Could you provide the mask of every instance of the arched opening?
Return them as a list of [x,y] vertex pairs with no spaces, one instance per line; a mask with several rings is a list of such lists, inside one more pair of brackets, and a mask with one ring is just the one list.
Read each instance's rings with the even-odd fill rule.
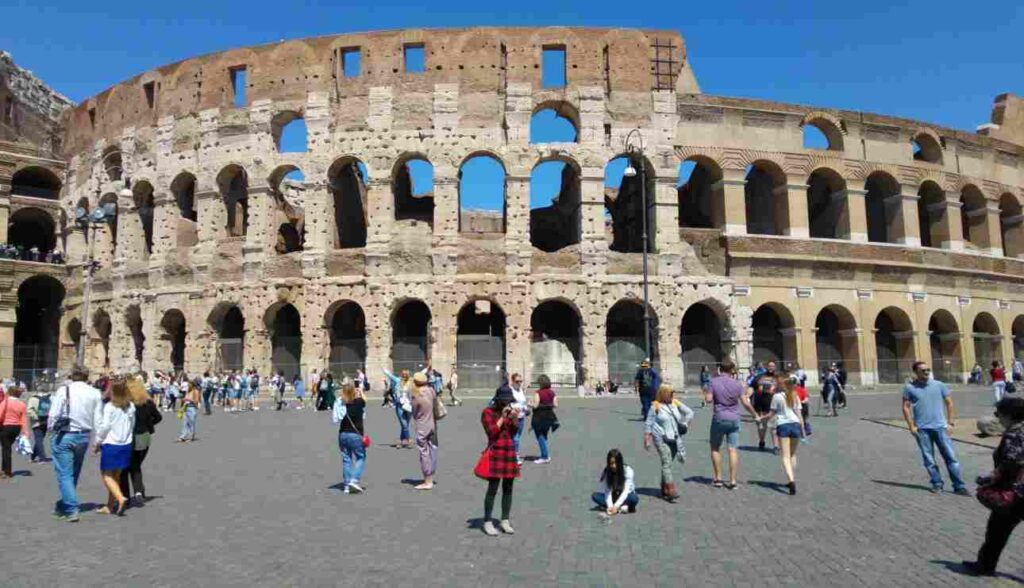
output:
[[303,153],[308,151],[307,134],[307,128],[302,114],[294,111],[284,111],[276,114],[271,120],[271,133],[277,151],[281,153]]
[[141,315],[141,308],[137,305],[132,305],[127,308],[125,316],[125,323],[131,336],[133,345],[133,356],[137,365],[141,366],[143,358],[145,345],[145,337],[143,329],[143,321]]
[[505,233],[506,215],[505,170],[498,159],[490,155],[475,155],[465,159],[458,172],[459,216],[459,231],[466,233]]
[[713,161],[706,158],[698,157],[688,159],[680,164],[677,186],[679,213],[679,226],[689,228],[713,228],[720,227],[724,218],[722,207],[724,202],[723,175],[719,166]]
[[[644,311],[642,302],[631,299],[618,301],[609,311],[606,321],[606,348],[608,360],[608,376],[611,381],[620,385],[626,385],[628,389],[632,389],[632,382],[641,360],[646,357],[646,349],[644,337]],[[650,349],[652,365],[659,364],[657,325],[657,319],[652,309],[650,309]]]
[[434,194],[433,166],[425,157],[418,155],[410,155],[404,157],[396,168],[393,178],[392,185],[394,199],[395,221],[418,221],[427,223],[429,227],[433,228],[433,217],[435,205]]
[[580,242],[581,234],[581,187],[579,170],[575,163],[570,160],[547,160],[539,163],[532,169],[530,181],[530,238],[532,246],[546,252],[553,252]]
[[273,373],[283,372],[286,379],[290,381],[297,375],[301,375],[302,361],[301,355],[302,343],[301,320],[298,310],[291,303],[285,303],[270,311],[267,324],[271,342],[271,360]]
[[304,213],[305,195],[304,173],[294,165],[285,165],[276,169],[269,178],[270,192],[273,201],[272,218],[273,226],[277,226],[275,248],[277,254],[286,254],[304,250],[305,239],[305,217]]
[[849,239],[850,235],[849,213],[845,180],[835,171],[827,168],[821,168],[811,174],[808,181],[807,199],[808,205],[809,230],[811,238]]
[[944,221],[947,207],[945,193],[934,181],[926,181],[921,184],[918,192],[919,200],[918,205],[919,227],[922,246],[938,248],[942,247],[949,242],[950,237]]
[[648,239],[647,252],[656,252],[656,219],[654,202],[656,181],[655,170],[647,159],[637,155],[619,155],[611,160],[605,167],[605,190],[604,197],[606,226],[610,223],[611,229],[610,250],[625,253],[638,253],[644,250],[644,220],[646,211],[646,232]]
[[811,123],[803,124],[802,134],[803,140],[803,148],[809,149],[827,150],[831,148],[829,140],[827,136],[818,125]]
[[553,102],[541,105],[537,108],[531,118],[530,125],[530,144],[551,143],[578,143],[579,115],[575,108],[566,102]]
[[163,338],[169,343],[170,353],[168,358],[172,367],[175,372],[184,371],[185,361],[186,337],[186,320],[184,315],[180,310],[172,309],[164,313],[160,323],[163,330]]
[[57,175],[45,168],[34,166],[29,166],[18,171],[11,177],[11,194],[15,196],[25,196],[58,200],[62,184]]
[[394,312],[391,320],[392,338],[391,357],[393,368],[396,372],[403,370],[418,371],[425,367],[429,359],[432,316],[430,310],[425,303],[419,300],[413,299],[403,302]]
[[36,208],[23,208],[18,210],[9,218],[8,235],[8,244],[12,245],[18,249],[20,258],[35,261],[44,261],[46,253],[56,249],[56,232],[53,217],[46,211]]
[[531,363],[532,384],[536,384],[536,378],[543,374],[548,376],[556,387],[574,387],[581,381],[582,355],[581,317],[574,307],[560,300],[548,300],[535,307],[531,315]]
[[910,319],[904,311],[895,307],[889,307],[884,309],[878,314],[874,323],[875,344],[877,361],[877,371],[879,383],[902,383],[912,376],[912,366],[915,360],[914,356],[913,341],[914,334]]
[[147,256],[152,254],[153,244],[154,200],[153,187],[148,181],[141,181],[135,183],[132,187],[134,205],[138,215],[143,234],[144,244],[144,251]]
[[329,368],[331,373],[339,377],[344,376],[355,377],[357,371],[365,366],[367,352],[366,323],[364,312],[360,305],[351,301],[346,301],[339,304],[333,305],[328,311],[326,319],[330,338],[330,347]]
[[48,276],[34,276],[22,282],[17,291],[17,304],[15,315],[13,361],[13,376],[31,386],[44,369],[55,369],[58,364],[59,324],[65,293],[64,286],[57,280]]
[[961,217],[963,236],[965,247],[984,250],[989,249],[988,236],[988,213],[986,200],[980,189],[972,185],[968,185],[963,188],[960,199],[961,205]]
[[813,149],[839,151],[844,149],[844,140],[843,130],[840,125],[828,117],[816,116],[811,114],[801,123],[803,134],[803,145],[805,149]]
[[457,367],[459,374],[459,386],[471,390],[493,390],[502,384],[506,368],[505,352],[506,348],[505,336],[506,322],[505,312],[496,304],[487,299],[478,299],[464,305],[458,314],[457,321]]
[[961,357],[960,334],[956,320],[950,312],[945,310],[938,310],[930,317],[928,327],[929,339],[933,376],[937,379],[948,382],[962,382],[963,367]]
[[901,189],[899,184],[890,174],[883,172],[873,172],[867,179],[865,183],[865,204],[867,220],[868,238],[869,242],[896,243],[902,235],[902,227],[901,218],[902,210]]
[[1024,315],[1016,317],[1011,327],[1012,334],[1013,354],[1013,358],[1024,360]]
[[93,329],[96,335],[94,350],[94,364],[100,365],[104,368],[110,368],[110,339],[112,331],[112,322],[108,313],[104,310],[100,309],[93,314]]
[[100,209],[107,207],[114,211],[113,216],[94,233],[94,237],[99,239],[97,246],[101,253],[104,252],[109,256],[108,258],[111,262],[115,257],[118,238],[118,216],[119,212],[117,196],[113,193],[109,193],[100,198],[98,205]]
[[853,314],[845,308],[837,305],[831,305],[822,309],[817,316],[815,323],[816,335],[816,347],[819,373],[828,369],[829,365],[835,364],[843,368],[849,374],[860,373],[857,326]]
[[226,211],[225,229],[227,237],[236,237],[245,236],[247,232],[249,219],[248,184],[247,174],[243,168],[237,165],[229,165],[221,171],[217,178],[217,183]]
[[366,246],[368,221],[367,192],[367,181],[368,177],[366,166],[358,159],[347,157],[334,162],[328,172],[328,183],[332,194],[333,214],[335,227],[334,236],[334,248],[360,248]]
[[942,159],[942,148],[939,142],[928,133],[918,133],[911,141],[913,160],[934,163],[941,163]]
[[172,223],[172,227],[175,232],[176,247],[191,247],[198,242],[197,214],[195,206],[195,199],[196,179],[191,173],[183,172],[175,177],[171,184],[171,190],[179,213],[176,222]]
[[117,182],[122,179],[123,173],[122,155],[117,147],[113,146],[107,148],[104,152],[102,163],[109,182]]
[[748,165],[744,187],[746,216],[748,234],[784,235],[788,216],[788,197],[786,175],[778,165],[773,162],[761,160]]
[[220,303],[211,314],[209,322],[217,336],[217,357],[214,369],[218,371],[242,369],[245,355],[245,318],[239,307],[229,303]]
[[723,339],[723,324],[717,313],[709,305],[698,303],[689,307],[683,316],[680,329],[681,353],[685,386],[699,386],[701,367],[706,366],[714,374],[715,366],[724,358]]
[[975,360],[985,370],[990,369],[992,361],[1003,361],[1002,348],[1002,338],[998,324],[994,317],[987,312],[981,312],[975,318],[972,324],[972,335],[975,353]]
[[1000,199],[1000,221],[1001,239],[1004,257],[1016,258],[1024,254],[1024,213],[1017,197],[1010,193],[1004,193]]
[[753,355],[752,360],[756,363],[766,364],[770,361],[774,361],[779,367],[788,364],[798,365],[796,339],[795,322],[792,315],[788,309],[780,304],[774,303],[767,303],[760,306],[752,315],[752,331]]

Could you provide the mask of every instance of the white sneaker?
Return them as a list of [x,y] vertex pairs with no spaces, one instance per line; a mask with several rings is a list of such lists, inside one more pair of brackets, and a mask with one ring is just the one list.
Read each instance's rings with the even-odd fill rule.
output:
[[514,530],[511,525],[509,520],[505,519],[505,520],[500,521],[500,527],[503,532],[507,534],[514,534]]
[[489,520],[484,523],[482,528],[484,533],[489,536],[496,536],[499,534],[492,521]]
[[623,504],[619,509],[620,514],[621,513],[629,513],[630,509],[628,505]]
[[343,494],[350,494],[350,489],[348,485],[346,485],[343,489]]
[[541,458],[534,461],[535,464],[547,464],[551,462],[551,458]]
[[354,481],[349,483],[348,487],[346,489],[355,494],[359,494],[364,491],[362,487],[358,484],[359,483]]

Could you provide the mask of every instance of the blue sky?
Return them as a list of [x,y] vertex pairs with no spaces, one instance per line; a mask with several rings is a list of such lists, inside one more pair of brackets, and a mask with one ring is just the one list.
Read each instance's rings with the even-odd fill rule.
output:
[[864,0],[860,2],[719,0],[715,2],[648,1],[638,5],[594,0],[583,2],[520,0],[514,3],[380,1],[360,4],[311,0],[299,2],[205,1],[148,2],[114,0],[98,3],[63,0],[5,0],[0,12],[6,26],[0,27],[0,49],[11,52],[18,63],[76,101],[148,69],[192,56],[234,47],[316,35],[394,28],[489,25],[520,26],[567,25],[677,29],[686,40],[690,61],[704,93],[852,109],[906,117],[966,130],[988,121],[993,97],[1003,92],[1024,93],[1024,63],[1019,44],[1024,35],[1024,6],[1017,0],[982,0],[973,2]]

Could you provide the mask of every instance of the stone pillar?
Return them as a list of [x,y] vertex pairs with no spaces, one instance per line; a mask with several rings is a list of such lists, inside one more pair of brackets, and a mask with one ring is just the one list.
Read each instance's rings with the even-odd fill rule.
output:
[[324,252],[334,249],[336,230],[334,223],[333,197],[330,191],[327,181],[324,179],[315,181],[308,180],[304,182],[305,191],[304,208],[304,224],[306,232],[306,238],[303,249],[307,252]]
[[198,214],[198,237],[201,245],[212,251],[216,241],[225,236],[226,210],[219,192],[207,189],[202,190],[196,189],[195,196],[195,203]]
[[672,320],[670,324],[659,324],[657,335],[657,341],[658,359],[660,363],[660,370],[664,381],[672,386],[675,390],[679,391],[683,389],[684,379],[684,368],[681,355],[681,336],[678,321]]
[[393,201],[389,179],[370,175],[367,186],[367,204],[369,219],[366,253],[366,268],[369,276],[387,276],[390,272],[390,265],[389,258],[392,226],[394,218]]
[[1001,223],[999,203],[996,201],[986,200],[986,207],[977,212],[984,214],[984,220],[982,242],[977,244],[979,249],[993,256],[999,257],[1003,256]]
[[456,170],[449,166],[435,166],[434,191],[433,236],[432,240],[433,266],[435,274],[453,275],[457,272],[459,204],[458,181],[455,176]]
[[784,192],[781,196],[785,199],[787,211],[786,219],[783,230],[783,235],[805,239],[809,238],[809,224],[807,195],[808,185],[805,177],[798,181],[791,176],[787,176],[786,184],[780,187]]
[[8,293],[0,297],[0,374],[13,375],[14,365],[13,361],[15,340],[14,333],[16,321],[17,293],[12,287],[8,285]]
[[682,268],[682,263],[678,245],[680,240],[679,223],[679,204],[675,178],[670,170],[657,170],[657,176],[654,199],[656,215],[656,241],[658,254],[654,258],[658,264],[657,272],[659,276],[671,276],[680,275]]
[[509,374],[519,372],[527,383],[532,380],[531,331],[531,315],[533,298],[529,293],[529,284],[524,281],[518,281],[511,284],[511,302],[505,310],[507,323],[505,337],[506,341],[507,367]]
[[138,258],[147,259],[148,255],[145,249],[145,238],[141,219],[132,197],[118,196],[117,235],[117,241],[115,249],[114,262],[116,266],[121,266],[129,260]]
[[[372,380],[375,389],[381,380],[383,369],[392,370],[392,364],[390,356],[391,351],[392,333],[389,314],[390,304],[379,302],[375,302],[364,306],[366,325],[367,348],[366,373]],[[384,293],[378,284],[369,284],[367,295],[368,300],[382,300]]]
[[[0,243],[7,243],[8,237],[8,224],[10,216],[10,200],[12,187],[10,169],[5,167],[0,170]],[[11,373],[9,370],[2,373]]]
[[[598,381],[604,381],[608,379],[608,359],[606,341],[606,315],[599,310],[603,307],[595,302],[580,307],[581,314],[581,331],[583,355],[583,363],[587,373],[589,390]],[[587,297],[588,301],[601,301],[602,297],[596,285]]]
[[268,255],[275,255],[273,244],[276,237],[276,229],[273,225],[276,219],[276,204],[267,187],[260,186],[248,188],[248,206],[249,216],[243,249],[245,280],[258,280],[262,273],[263,258]]
[[[607,257],[609,244],[605,230],[604,181],[602,168],[583,168],[581,180],[581,261],[584,276],[593,277],[605,274],[607,267]],[[525,180],[528,203],[529,177]]]
[[917,247],[921,245],[920,225],[918,211],[920,199],[915,186],[900,184],[901,193],[886,198],[886,207],[893,206],[897,209],[896,217],[890,227],[895,242],[906,246]]
[[845,193],[847,218],[845,224],[841,219],[837,228],[837,237],[843,237],[844,227],[849,227],[845,234],[852,242],[868,242],[868,235],[866,205],[865,201],[867,193],[863,180],[851,181]]
[[724,202],[723,210],[724,216],[724,222],[720,223],[726,235],[747,235],[746,201],[745,188],[746,182],[744,169],[724,169],[723,174],[722,186],[723,184]]
[[173,195],[167,192],[154,192],[153,242],[152,257],[163,260],[177,245],[177,225],[178,211]]
[[530,175],[522,172],[507,175],[506,182],[506,231],[505,240],[506,262],[506,273],[510,275],[524,275],[529,273],[531,268],[532,249],[530,233]]
[[329,334],[321,319],[316,321],[317,317],[303,316],[301,327],[302,336],[300,373],[304,381],[308,381],[309,375],[314,372],[318,372],[328,367],[329,359]]
[[88,255],[88,245],[85,232],[79,225],[71,225],[68,230],[68,234],[65,252],[68,265],[75,265],[84,263]]
[[961,203],[958,195],[946,193],[944,202],[931,205],[937,213],[944,205],[945,213],[935,221],[939,225],[932,242],[933,246],[938,245],[943,249],[954,251],[964,251],[961,212]]

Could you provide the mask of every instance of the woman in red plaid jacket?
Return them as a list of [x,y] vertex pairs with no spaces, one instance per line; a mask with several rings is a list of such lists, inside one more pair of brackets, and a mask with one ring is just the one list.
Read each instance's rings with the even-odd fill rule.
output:
[[509,521],[514,480],[519,477],[520,472],[514,440],[518,427],[519,413],[510,406],[515,400],[512,390],[504,384],[497,392],[491,404],[483,410],[481,421],[488,440],[488,446],[481,456],[474,471],[477,476],[489,481],[484,503],[484,518],[483,531],[490,536],[499,535],[492,520],[494,503],[500,480],[502,489],[502,517],[499,525],[503,532],[510,534],[515,533]]

